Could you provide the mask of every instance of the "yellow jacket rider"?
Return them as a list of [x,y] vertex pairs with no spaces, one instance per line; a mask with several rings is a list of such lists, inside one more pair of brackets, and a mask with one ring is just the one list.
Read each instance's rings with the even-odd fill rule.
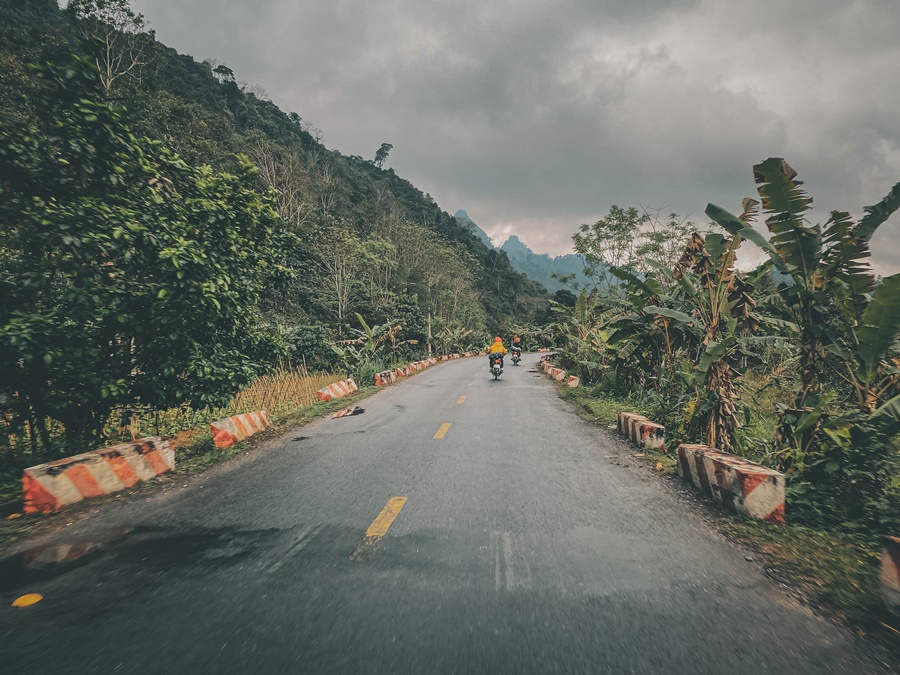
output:
[[503,358],[507,351],[500,337],[495,337],[493,344],[489,347],[488,351],[489,359],[489,364],[492,355],[496,354],[500,354],[501,363],[500,361],[501,370],[503,367]]

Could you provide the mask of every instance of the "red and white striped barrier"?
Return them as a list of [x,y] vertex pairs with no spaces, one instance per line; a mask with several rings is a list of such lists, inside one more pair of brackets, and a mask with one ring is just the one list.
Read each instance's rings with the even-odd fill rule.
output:
[[553,367],[550,372],[551,377],[558,381],[562,381],[566,379],[567,372],[559,368]]
[[567,383],[569,387],[575,388],[580,386],[580,378],[576,376],[569,376],[568,381]]
[[736,455],[722,452],[706,446],[684,444],[678,447],[678,472],[681,477],[692,482],[698,488],[737,511],[755,518],[776,522],[784,522],[785,476],[772,469],[756,464]]
[[345,380],[330,384],[316,392],[318,397],[322,401],[329,401],[335,399],[344,397],[358,391],[358,387],[352,377]]
[[408,369],[404,367],[398,367],[395,371],[395,375],[397,379],[399,379],[408,376]]
[[642,448],[659,452],[665,452],[665,426],[655,423],[641,415],[622,411],[617,414],[617,428],[619,433],[636,445]]
[[887,608],[900,617],[900,537],[888,537],[882,553],[882,563],[880,580],[882,596]]
[[213,439],[214,445],[219,448],[227,448],[269,427],[271,423],[267,411],[258,411],[233,416],[210,423],[210,429]]
[[376,373],[374,377],[376,386],[383,386],[394,383],[397,378],[395,371],[390,370],[379,373]]
[[169,440],[158,437],[149,437],[27,468],[23,475],[24,513],[50,512],[85,499],[102,496],[134,486],[138,482],[151,479],[174,468],[175,464],[174,451]]

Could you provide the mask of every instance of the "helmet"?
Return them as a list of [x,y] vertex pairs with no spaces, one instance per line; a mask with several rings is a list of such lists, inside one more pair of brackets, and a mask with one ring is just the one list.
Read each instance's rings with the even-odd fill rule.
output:
[[502,339],[499,337],[495,337],[494,342],[502,342]]
[[520,337],[515,337],[513,341],[517,343],[520,342]]

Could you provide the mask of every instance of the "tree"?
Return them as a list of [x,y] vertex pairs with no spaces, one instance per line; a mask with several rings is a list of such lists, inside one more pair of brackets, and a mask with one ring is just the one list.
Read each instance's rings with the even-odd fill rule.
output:
[[148,63],[155,43],[153,30],[148,31],[143,15],[134,13],[130,7],[128,0],[70,0],[66,8],[78,21],[82,33],[86,39],[98,41],[98,49],[94,60],[106,95],[109,96],[115,81],[124,76],[140,79],[141,68]]
[[277,337],[262,324],[256,308],[274,273],[282,272],[280,226],[273,193],[256,193],[256,170],[243,158],[233,174],[215,174],[208,167],[192,168],[159,143],[134,137],[122,121],[122,110],[107,101],[100,74],[89,60],[75,56],[53,73],[45,126],[7,128],[0,135],[0,323],[0,380],[15,415],[41,427],[48,416],[63,423],[71,451],[96,444],[113,408],[141,405],[161,409],[188,404],[195,407],[222,405],[260,373],[281,350]]
[[374,161],[375,166],[381,168],[386,160],[390,152],[393,148],[393,145],[389,143],[383,143],[380,147],[376,152],[375,156]]
[[316,252],[321,265],[324,281],[323,289],[334,309],[339,334],[343,332],[345,323],[348,317],[352,293],[364,261],[362,246],[354,235],[348,231],[347,224],[342,222],[333,225],[324,230],[320,236]]
[[625,209],[613,204],[608,215],[592,224],[583,224],[572,237],[574,251],[583,256],[586,263],[585,273],[593,279],[598,287],[609,286],[612,280],[606,269],[610,267],[625,268],[644,274],[658,264],[671,270],[681,255],[684,242],[689,238],[695,227],[691,222],[672,212],[665,220],[660,217],[660,210],[653,212],[632,207]]

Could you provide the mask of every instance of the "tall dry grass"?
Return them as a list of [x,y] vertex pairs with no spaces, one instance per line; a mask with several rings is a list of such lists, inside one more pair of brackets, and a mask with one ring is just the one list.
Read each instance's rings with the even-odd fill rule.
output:
[[344,376],[325,373],[311,373],[303,369],[282,368],[274,372],[260,377],[248,388],[238,393],[225,407],[193,409],[188,406],[161,411],[133,411],[125,417],[121,414],[112,416],[107,432],[111,441],[122,442],[151,435],[176,436],[203,427],[213,421],[244,413],[265,410],[274,417],[309,406],[317,401],[316,391]]
[[[237,414],[262,410],[267,410],[271,416],[277,416],[312,405],[317,401],[316,390],[341,379],[345,376],[325,373],[310,373],[306,369],[282,368],[274,372],[260,377],[248,388],[240,392],[225,407],[196,409],[186,406],[165,410],[138,407],[114,411],[104,431],[104,444],[112,444],[155,435],[178,437],[188,432],[205,428],[210,422]],[[47,421],[52,447],[42,448],[37,434],[33,433],[26,422],[20,426],[15,426],[12,420],[0,415],[0,455],[41,460],[72,454],[65,446],[62,426],[54,420]]]

